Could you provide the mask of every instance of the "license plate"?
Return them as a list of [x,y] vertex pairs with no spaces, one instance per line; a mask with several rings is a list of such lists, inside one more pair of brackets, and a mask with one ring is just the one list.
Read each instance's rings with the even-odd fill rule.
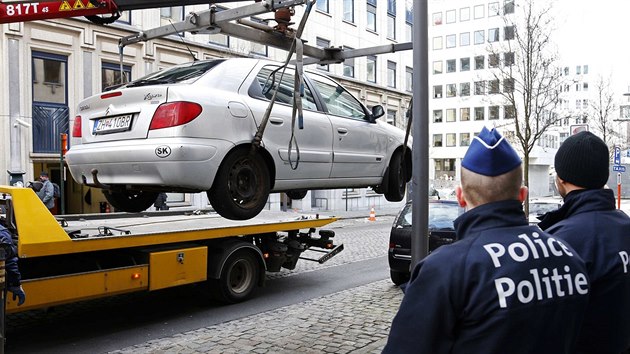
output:
[[105,134],[117,132],[125,131],[129,130],[131,126],[132,116],[131,114],[97,119],[96,118],[93,130],[93,134]]

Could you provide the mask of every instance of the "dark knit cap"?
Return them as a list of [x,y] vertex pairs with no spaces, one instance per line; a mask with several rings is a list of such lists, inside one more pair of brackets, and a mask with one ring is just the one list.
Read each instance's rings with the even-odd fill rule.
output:
[[588,189],[596,189],[601,188],[607,183],[609,175],[609,151],[607,146],[602,139],[590,132],[584,131],[571,136],[564,141],[556,153],[554,162],[556,172],[559,178],[576,186]]

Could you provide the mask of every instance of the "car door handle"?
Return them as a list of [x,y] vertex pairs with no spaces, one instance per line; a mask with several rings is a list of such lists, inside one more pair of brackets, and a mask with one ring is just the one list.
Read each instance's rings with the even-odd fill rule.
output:
[[284,119],[280,118],[278,118],[272,117],[271,119],[270,117],[270,122],[275,125],[282,125],[284,123]]
[[338,133],[342,135],[346,135],[348,132],[349,131],[345,128],[337,128]]

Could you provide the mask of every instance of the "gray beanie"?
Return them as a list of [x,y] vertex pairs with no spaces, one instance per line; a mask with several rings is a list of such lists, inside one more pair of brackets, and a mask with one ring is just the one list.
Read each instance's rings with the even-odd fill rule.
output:
[[556,153],[554,162],[556,172],[559,178],[576,186],[588,189],[596,189],[601,188],[607,183],[609,175],[609,151],[607,146],[603,140],[590,132],[584,131],[571,136],[564,141]]

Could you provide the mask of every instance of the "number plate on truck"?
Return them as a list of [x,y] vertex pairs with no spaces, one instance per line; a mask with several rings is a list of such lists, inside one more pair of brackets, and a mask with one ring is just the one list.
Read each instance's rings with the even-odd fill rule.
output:
[[117,132],[126,131],[130,129],[131,125],[132,118],[132,114],[127,114],[129,115],[125,115],[96,119],[93,128],[93,134],[105,134]]

